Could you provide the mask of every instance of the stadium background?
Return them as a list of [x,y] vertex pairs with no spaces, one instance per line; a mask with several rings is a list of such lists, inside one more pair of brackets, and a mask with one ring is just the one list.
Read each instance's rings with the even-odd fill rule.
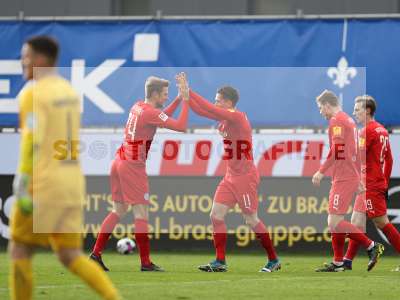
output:
[[[254,82],[249,78],[238,86],[242,97],[239,107],[246,112],[255,128],[255,139],[265,141],[265,152],[277,145],[284,149],[283,154],[268,162],[257,164],[263,176],[260,192],[263,202],[261,215],[266,222],[293,213],[285,205],[314,197],[321,203],[329,188],[328,181],[319,191],[312,188],[309,177],[318,166],[319,161],[304,158],[311,153],[322,159],[326,151],[326,137],[323,133],[325,123],[318,114],[313,99],[320,90],[327,88],[334,90],[342,98],[346,112],[351,112],[352,98],[362,89],[378,99],[379,107],[377,119],[390,129],[395,161],[389,204],[389,215],[395,225],[400,226],[399,186],[400,170],[398,158],[400,154],[398,128],[400,121],[398,71],[400,39],[399,1],[338,1],[317,6],[315,1],[201,1],[184,4],[180,1],[90,1],[83,2],[63,1],[60,6],[54,1],[42,1],[40,6],[23,0],[10,3],[0,1],[0,41],[0,128],[1,151],[0,166],[0,245],[5,246],[7,242],[12,175],[16,167],[18,143],[16,95],[22,86],[19,52],[25,37],[36,34],[51,34],[59,39],[62,49],[60,63],[67,77],[71,78],[81,93],[83,104],[83,126],[82,135],[87,147],[82,160],[88,179],[88,215],[96,214],[100,220],[109,207],[108,165],[116,145],[121,138],[121,128],[125,122],[131,102],[141,96],[145,69],[170,74],[184,69],[196,76],[196,67],[201,67],[203,72],[197,78],[196,89],[209,98],[213,97],[216,86],[227,81],[209,80],[219,71],[230,78],[230,70],[256,72],[259,67],[263,76],[267,76],[269,89],[261,94],[251,87]],[[175,208],[169,212],[168,220],[178,214],[179,199],[190,196],[198,203],[204,200],[205,207],[197,205],[194,214],[206,221],[208,217],[207,207],[223,169],[216,155],[210,155],[203,161],[193,161],[193,153],[173,160],[161,159],[167,143],[171,142],[177,144],[184,139],[197,143],[218,141],[213,124],[191,114],[189,135],[184,136],[161,131],[156,135],[161,141],[154,160],[150,160],[151,192],[161,206],[169,201]],[[159,237],[163,242],[153,243],[155,249],[195,249],[209,247],[209,241],[200,234],[198,239],[177,234],[172,237],[165,233]],[[293,242],[294,236],[284,236],[284,229],[277,249],[300,251],[330,249],[323,235]],[[272,76],[284,67],[305,71],[312,66],[312,85],[296,72],[283,79]],[[246,241],[247,234],[244,230],[238,239],[230,239],[231,247],[252,247]],[[107,68],[102,80],[88,76],[97,73],[100,65]],[[126,66],[139,70],[130,77],[124,72]],[[126,233],[127,228],[121,227],[114,237],[120,237]],[[379,240],[381,236],[370,225],[369,232]],[[295,160],[286,158],[292,153],[299,154]],[[119,75],[132,80],[124,83]],[[295,108],[296,114],[288,115],[288,111]],[[289,80],[293,88],[284,88]],[[356,76],[350,76],[352,67],[356,72]],[[323,152],[318,152],[321,144],[325,146]],[[278,202],[284,206],[273,209]],[[265,214],[268,206],[271,213]],[[89,235],[87,243],[92,243]],[[325,214],[318,211],[315,215]]]

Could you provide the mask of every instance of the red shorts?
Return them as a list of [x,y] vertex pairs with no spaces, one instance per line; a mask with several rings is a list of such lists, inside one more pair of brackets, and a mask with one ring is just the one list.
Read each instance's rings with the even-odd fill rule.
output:
[[258,204],[258,186],[260,181],[259,176],[257,172],[252,172],[245,175],[235,176],[228,174],[224,177],[218,186],[215,193],[214,198],[214,202],[222,204],[232,208],[237,202],[243,213],[247,214],[251,214],[257,212]]
[[368,218],[373,218],[382,216],[387,214],[386,197],[386,192],[377,190],[367,190],[366,193],[361,194],[357,196],[355,203],[354,210],[355,211],[363,213],[367,213]]
[[129,161],[123,160],[117,158],[112,162],[110,180],[112,196],[112,200],[116,202],[121,202],[133,205],[138,204],[149,204],[149,189],[148,180],[145,168]]
[[349,181],[333,182],[330,190],[329,197],[329,214],[335,214],[342,215],[347,213],[350,205],[352,202],[358,190],[359,185],[359,181],[358,180],[354,181]]

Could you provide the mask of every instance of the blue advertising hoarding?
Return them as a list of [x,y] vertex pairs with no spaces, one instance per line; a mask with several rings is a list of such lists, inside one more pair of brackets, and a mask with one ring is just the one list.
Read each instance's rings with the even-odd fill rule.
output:
[[[223,20],[99,21],[0,21],[0,126],[17,126],[17,105],[15,99],[23,83],[19,61],[21,45],[25,39],[33,35],[46,34],[56,37],[61,46],[59,65],[63,74],[72,81],[82,98],[83,126],[120,127],[124,125],[131,105],[144,96],[144,80],[149,75],[163,76],[172,81],[174,74],[180,71],[187,71],[192,88],[212,101],[218,87],[225,84],[233,85],[239,89],[241,97],[238,108],[246,112],[253,126],[323,126],[327,124],[319,115],[314,99],[325,88],[334,90],[342,99],[346,111],[351,114],[354,96],[365,92],[374,96],[379,104],[377,118],[387,126],[399,125],[400,113],[398,97],[400,90],[400,69],[396,68],[400,63],[400,19],[338,19],[334,20]],[[193,115],[189,118],[192,126],[211,125],[210,121]],[[170,99],[177,92],[171,83]]]

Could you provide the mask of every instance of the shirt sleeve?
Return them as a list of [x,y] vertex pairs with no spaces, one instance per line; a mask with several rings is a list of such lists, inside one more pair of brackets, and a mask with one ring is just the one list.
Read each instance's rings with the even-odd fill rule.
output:
[[[33,172],[33,137],[32,128],[30,128],[26,126],[22,129],[21,134],[20,150],[19,157],[19,163],[18,172],[20,173],[27,174],[31,175]],[[31,114],[27,114],[27,118],[31,118]],[[31,122],[29,121],[24,121],[27,122]]]
[[387,149],[387,154],[385,158],[384,174],[386,181],[387,185],[388,185],[390,180],[393,164],[393,158],[391,149],[390,142],[388,142]]
[[204,110],[212,114],[215,116],[215,120],[221,121],[225,120],[229,121],[233,121],[237,119],[240,115],[239,113],[233,110],[229,110],[221,108],[218,107],[208,101],[196,93],[194,91],[190,90],[190,100],[194,102]]
[[21,133],[20,146],[19,157],[18,172],[31,175],[33,171],[33,158],[33,126],[32,97],[32,93],[24,93],[20,101],[20,110],[19,114],[20,120],[20,127]]
[[187,101],[183,101],[182,105],[182,109],[178,118],[179,119],[174,119],[170,117],[163,111],[157,109],[153,109],[148,112],[146,118],[147,123],[157,126],[157,127],[166,128],[177,131],[184,132],[186,131],[188,118],[189,105],[188,105]]
[[333,164],[334,160],[334,156],[333,151],[334,153],[333,147],[331,146],[328,153],[327,157],[325,161],[321,166],[319,170],[321,172],[319,173],[325,174],[325,173]]
[[214,120],[218,121],[220,119],[214,115],[214,114],[203,109],[199,106],[197,102],[196,102],[191,99],[189,102],[189,105],[192,110],[197,114],[204,117]]
[[172,116],[178,107],[181,102],[181,98],[178,96],[163,110],[166,115],[170,117],[171,116]]

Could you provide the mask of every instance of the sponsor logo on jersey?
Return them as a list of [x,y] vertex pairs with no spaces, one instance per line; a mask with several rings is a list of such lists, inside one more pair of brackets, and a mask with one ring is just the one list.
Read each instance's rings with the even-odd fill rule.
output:
[[168,118],[168,116],[163,112],[162,111],[159,115],[159,117],[164,123]]

